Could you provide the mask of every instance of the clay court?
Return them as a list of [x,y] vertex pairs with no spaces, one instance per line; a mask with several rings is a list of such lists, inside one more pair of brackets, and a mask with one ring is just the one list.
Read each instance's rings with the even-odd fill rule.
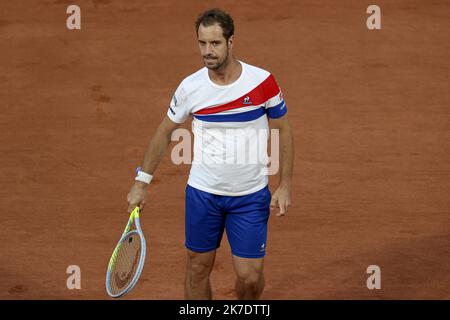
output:
[[[0,202],[1,218],[0,249],[0,299],[109,299],[105,290],[105,274],[109,258],[128,218],[126,197],[150,139],[164,115],[174,91],[183,78],[202,67],[194,27],[195,17],[204,10],[218,5],[234,17],[236,28],[235,52],[237,59],[272,71],[283,91],[295,137],[295,159],[292,207],[284,219],[271,215],[265,264],[266,288],[261,299],[450,299],[450,11],[445,1],[313,1],[158,1],[81,0],[7,1],[0,3],[0,169]],[[147,260],[139,283],[124,299],[183,299],[185,260],[184,235],[184,192],[190,166],[172,164],[169,151],[156,172],[141,221],[148,245]],[[224,236],[212,275],[214,299],[234,299],[234,276],[228,242]],[[66,7],[77,3],[81,9],[81,30],[66,29]],[[81,290],[66,289],[66,267],[77,264],[81,269]],[[380,5],[382,30],[368,30],[366,8],[371,4]],[[381,290],[367,290],[367,266],[378,265],[381,269]],[[271,192],[277,187],[277,177],[270,177]],[[191,128],[188,120],[182,128]]]

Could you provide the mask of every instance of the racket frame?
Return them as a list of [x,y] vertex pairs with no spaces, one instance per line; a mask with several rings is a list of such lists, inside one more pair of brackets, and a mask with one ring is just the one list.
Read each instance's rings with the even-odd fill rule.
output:
[[[109,296],[116,298],[123,296],[127,293],[134,287],[138,280],[142,272],[145,260],[146,254],[146,242],[141,228],[139,214],[139,207],[136,207],[131,213],[127,224],[122,234],[122,235],[115,248],[109,262],[106,277],[106,290]],[[141,250],[140,254],[139,263],[136,269],[136,273],[133,278],[129,285],[123,290],[116,294],[111,293],[110,283],[112,275],[113,264],[114,264],[117,257],[118,252],[122,243],[129,235],[134,233],[138,234],[140,238],[141,242]],[[136,229],[134,230],[130,230],[134,222]]]

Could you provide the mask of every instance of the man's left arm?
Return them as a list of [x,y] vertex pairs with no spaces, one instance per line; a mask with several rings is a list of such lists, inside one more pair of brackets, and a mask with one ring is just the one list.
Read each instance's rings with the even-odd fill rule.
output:
[[278,187],[272,196],[270,207],[274,209],[278,208],[277,216],[282,216],[286,214],[288,208],[291,204],[291,192],[293,169],[294,147],[292,129],[286,113],[285,115],[280,118],[274,119],[270,119],[271,127],[279,130],[280,154],[280,178]]

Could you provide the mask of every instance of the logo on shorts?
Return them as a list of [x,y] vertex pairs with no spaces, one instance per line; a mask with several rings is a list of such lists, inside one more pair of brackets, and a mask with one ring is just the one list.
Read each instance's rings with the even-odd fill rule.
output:
[[263,252],[265,249],[265,244],[263,243],[260,248],[260,252]]
[[244,106],[245,105],[252,104],[251,100],[250,102],[250,97],[248,96],[246,96],[243,101]]
[[175,111],[172,109],[173,108],[169,106],[169,109],[173,115],[175,115]]

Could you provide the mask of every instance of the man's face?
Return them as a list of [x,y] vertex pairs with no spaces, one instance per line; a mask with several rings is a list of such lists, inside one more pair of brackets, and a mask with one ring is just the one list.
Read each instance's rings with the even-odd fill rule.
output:
[[219,24],[216,24],[206,27],[202,25],[199,26],[198,33],[198,40],[200,51],[204,61],[205,66],[209,69],[216,70],[220,68],[227,60],[231,49],[231,45],[229,45],[223,35],[223,31]]

